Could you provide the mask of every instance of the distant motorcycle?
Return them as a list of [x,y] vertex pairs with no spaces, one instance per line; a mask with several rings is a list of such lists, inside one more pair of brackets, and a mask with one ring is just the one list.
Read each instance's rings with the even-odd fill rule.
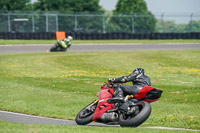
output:
[[70,44],[69,46],[68,44],[66,48],[64,48],[60,45],[57,43],[55,44],[51,47],[50,52],[65,52],[70,48]]
[[123,102],[119,103],[112,103],[112,101],[108,100],[114,96],[114,92],[113,88],[109,88],[110,84],[106,83],[101,86],[101,90],[98,95],[99,99],[94,101],[90,104],[85,107],[77,114],[76,119],[76,123],[79,125],[85,125],[93,121],[94,121],[106,124],[111,124],[115,125],[118,124],[123,127],[136,127],[140,125],[147,120],[150,115],[151,111],[151,107],[149,103],[157,101],[160,98],[163,91],[159,89],[150,86],[146,86],[141,89],[137,94],[133,95],[126,96],[125,100]]

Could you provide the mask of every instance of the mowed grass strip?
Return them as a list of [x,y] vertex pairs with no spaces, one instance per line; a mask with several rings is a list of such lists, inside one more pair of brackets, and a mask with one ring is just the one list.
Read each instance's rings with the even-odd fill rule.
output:
[[180,50],[166,51],[141,51],[119,52],[77,53],[49,53],[15,54],[0,55],[0,102],[0,110],[5,110],[42,116],[74,120],[77,113],[85,106],[95,99],[101,85],[111,77],[117,77],[131,73],[133,69],[140,67],[144,68],[152,80],[152,86],[164,90],[164,92],[160,100],[152,104],[152,113],[149,119],[143,124],[140,126],[159,126],[185,128],[196,129],[200,129],[200,77],[200,50]]
[[[132,40],[134,39],[126,40],[121,40],[115,39],[117,40],[73,40],[72,42],[73,46],[75,44],[104,44],[121,43],[142,43],[146,44],[153,43],[196,43],[200,44],[200,39],[177,39],[169,40],[171,39],[163,40],[138,40],[136,39]],[[8,40],[0,39],[0,45],[11,45],[9,44],[15,45],[19,45],[17,44],[21,45],[36,44],[54,44],[56,43],[56,39],[54,40]]]

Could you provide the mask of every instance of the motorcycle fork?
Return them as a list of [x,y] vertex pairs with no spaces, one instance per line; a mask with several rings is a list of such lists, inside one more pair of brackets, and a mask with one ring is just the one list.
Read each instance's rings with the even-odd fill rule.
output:
[[90,107],[98,103],[99,101],[100,100],[95,100],[90,106]]
[[93,109],[92,108],[92,106],[96,105],[99,101],[100,100],[96,100],[90,104],[86,109],[89,110]]

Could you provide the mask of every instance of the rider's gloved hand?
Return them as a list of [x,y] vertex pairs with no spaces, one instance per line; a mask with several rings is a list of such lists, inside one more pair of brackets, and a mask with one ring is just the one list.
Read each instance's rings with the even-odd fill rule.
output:
[[116,79],[114,78],[109,78],[108,81],[110,84],[113,84],[113,81]]

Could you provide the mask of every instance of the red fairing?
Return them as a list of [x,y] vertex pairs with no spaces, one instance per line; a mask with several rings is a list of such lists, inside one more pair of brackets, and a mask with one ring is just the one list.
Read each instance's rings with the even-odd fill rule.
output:
[[[152,90],[156,88],[149,86],[144,86],[138,93],[134,95],[134,98],[139,99],[146,97],[147,93]],[[158,100],[159,100],[159,98],[157,99],[152,100],[150,99],[146,99],[142,101],[145,101],[149,103],[154,102]]]
[[112,98],[114,94],[114,93],[113,89],[107,88],[103,85],[102,84],[101,90],[98,95],[99,99],[99,100],[95,113],[93,117],[93,121],[95,121],[97,119],[101,118],[101,117],[103,114],[104,113],[108,110],[114,109],[114,107],[115,109],[114,104],[111,104],[107,103],[107,99]]
[[146,97],[147,93],[151,90],[155,88],[154,87],[148,86],[144,86],[138,93],[133,96],[137,99],[140,99]]

